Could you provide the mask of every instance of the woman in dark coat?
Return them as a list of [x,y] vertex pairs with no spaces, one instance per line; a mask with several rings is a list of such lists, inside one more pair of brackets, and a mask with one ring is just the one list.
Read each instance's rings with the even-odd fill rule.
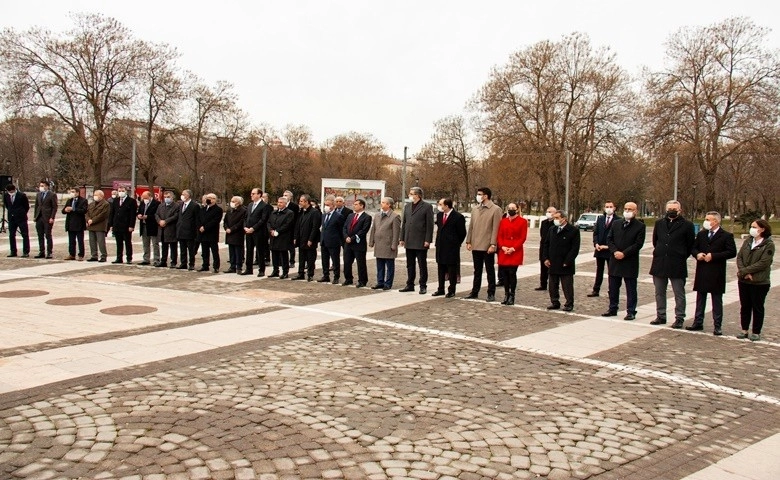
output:
[[229,268],[223,273],[240,273],[244,259],[244,238],[245,240],[244,224],[247,214],[247,210],[243,203],[243,198],[239,196],[235,196],[231,198],[230,207],[226,213],[223,222],[223,227],[225,230],[225,242],[228,246],[229,254]]
[[[751,223],[750,235],[744,242],[737,256],[737,268],[738,284],[740,303],[741,333],[736,336],[741,339],[748,338],[752,341],[759,341],[763,323],[765,310],[764,305],[766,297],[770,289],[770,276],[775,249],[772,239],[771,227],[767,221],[762,219],[758,219]],[[752,333],[748,335],[752,317]]]

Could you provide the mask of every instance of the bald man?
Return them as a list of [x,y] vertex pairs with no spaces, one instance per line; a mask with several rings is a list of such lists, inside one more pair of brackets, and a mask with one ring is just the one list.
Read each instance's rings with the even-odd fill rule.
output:
[[637,214],[637,205],[633,202],[627,202],[624,207],[623,220],[618,222],[612,222],[607,238],[607,242],[611,256],[608,266],[609,278],[609,310],[601,315],[607,317],[617,315],[621,284],[625,283],[627,303],[625,320],[634,320],[636,315],[637,299],[638,295],[637,286],[639,271],[639,253],[644,244],[646,231],[645,225],[635,218]]

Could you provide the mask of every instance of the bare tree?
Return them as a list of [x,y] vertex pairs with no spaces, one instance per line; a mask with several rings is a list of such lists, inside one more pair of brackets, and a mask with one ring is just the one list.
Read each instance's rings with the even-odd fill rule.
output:
[[371,135],[355,132],[350,132],[345,134],[338,135],[325,142],[324,160],[326,164],[324,170],[325,176],[343,178],[366,179],[383,179],[386,165],[390,163],[390,159],[385,150],[385,146]]
[[459,179],[459,187],[450,194],[457,198],[468,198],[473,186],[471,178],[476,162],[476,153],[475,136],[465,117],[458,115],[454,115],[438,120],[434,125],[434,133],[430,142],[423,146],[418,158],[423,159],[430,163],[435,163],[452,166],[454,172]]

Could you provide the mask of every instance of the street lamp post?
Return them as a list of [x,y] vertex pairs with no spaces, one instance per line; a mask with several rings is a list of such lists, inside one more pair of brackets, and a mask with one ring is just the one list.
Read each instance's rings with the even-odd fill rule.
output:
[[283,192],[282,177],[283,173],[281,169],[279,172],[279,187],[280,197]]
[[696,216],[696,197],[697,183],[694,182],[692,185],[693,194],[692,209],[691,207],[692,212],[692,216],[695,220]]
[[743,213],[747,213],[747,205],[746,201],[747,193],[748,193],[746,188],[743,192]]

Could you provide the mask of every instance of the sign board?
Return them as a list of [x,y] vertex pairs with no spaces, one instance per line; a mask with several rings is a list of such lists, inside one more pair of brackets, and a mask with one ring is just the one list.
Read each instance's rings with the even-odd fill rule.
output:
[[346,207],[351,208],[357,198],[366,201],[366,211],[379,211],[381,199],[385,196],[386,182],[381,180],[333,179],[335,178],[322,178],[321,203],[329,195],[340,196],[344,198]]

